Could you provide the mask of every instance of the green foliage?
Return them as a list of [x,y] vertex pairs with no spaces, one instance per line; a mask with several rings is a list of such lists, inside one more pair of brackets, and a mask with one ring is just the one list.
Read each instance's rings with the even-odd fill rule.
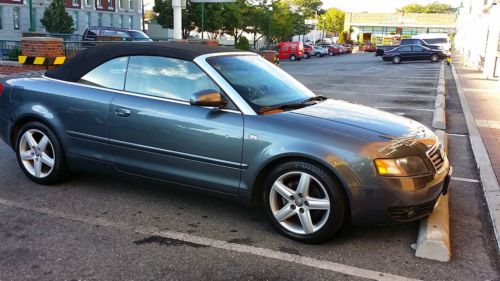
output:
[[45,9],[43,17],[40,21],[45,28],[47,32],[52,33],[71,33],[74,31],[73,24],[73,20],[70,15],[66,12],[65,7],[65,0],[53,0],[51,4]]
[[346,30],[342,30],[340,34],[338,39],[338,43],[341,44],[346,43],[350,43],[350,32]]
[[324,25],[326,31],[331,32],[335,34],[339,34],[343,29],[344,25],[345,14],[343,11],[333,8],[327,10],[325,14],[320,17],[318,23],[318,27],[322,29]]
[[249,41],[245,36],[241,36],[235,46],[235,48],[243,50],[250,50],[250,45]]
[[[235,37],[235,43],[238,42],[244,31],[253,34],[253,45],[264,35],[270,38],[274,41],[283,41],[288,40],[297,34],[306,34],[312,27],[305,25],[304,20],[316,13],[322,4],[321,0],[280,0],[274,1],[272,6],[273,10],[271,12],[268,6],[250,6],[246,0],[236,0],[236,2],[226,3],[205,3],[205,31],[210,33],[210,37],[215,39],[222,34],[227,34]],[[188,1],[186,10],[183,11],[183,34],[184,38],[188,37],[190,31],[195,30],[201,31],[201,3],[192,3]],[[166,28],[173,28],[173,17],[172,0],[155,0],[155,4],[152,10],[157,14],[156,19],[159,24]]]
[[452,5],[435,2],[432,3],[427,5],[415,4],[411,4],[401,7],[403,8],[397,9],[397,12],[416,13],[442,13],[451,14],[456,12],[456,8],[454,8],[451,6]]

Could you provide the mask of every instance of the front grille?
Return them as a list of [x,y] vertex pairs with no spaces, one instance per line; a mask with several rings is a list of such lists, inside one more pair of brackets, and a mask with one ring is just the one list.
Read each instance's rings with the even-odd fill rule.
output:
[[427,155],[431,161],[435,169],[435,170],[439,172],[443,167],[445,163],[445,159],[443,158],[442,147],[441,145],[435,145],[427,151]]
[[436,198],[434,200],[424,203],[417,205],[412,206],[396,207],[389,207],[388,210],[389,215],[395,220],[403,222],[407,221],[411,221],[423,218],[431,214],[434,208],[436,202]]

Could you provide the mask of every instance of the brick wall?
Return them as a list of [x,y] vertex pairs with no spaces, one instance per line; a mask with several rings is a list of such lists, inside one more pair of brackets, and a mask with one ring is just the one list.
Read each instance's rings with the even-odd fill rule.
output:
[[[21,40],[21,54],[26,56],[41,57],[50,57],[51,58],[59,56],[64,56],[63,42],[61,38],[39,37],[23,37]],[[48,68],[45,66],[33,65],[25,65],[21,64],[16,61],[0,61],[0,75],[6,75],[25,72],[34,71],[46,70]]]
[[53,57],[60,56],[64,56],[63,41],[61,38],[41,37],[23,37],[21,40],[21,51],[22,55],[27,56]]

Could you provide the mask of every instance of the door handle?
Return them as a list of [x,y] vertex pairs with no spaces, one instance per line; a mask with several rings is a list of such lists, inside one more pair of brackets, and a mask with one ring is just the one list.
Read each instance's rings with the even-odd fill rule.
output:
[[115,110],[115,115],[119,117],[129,117],[131,113],[131,110],[126,108],[118,107],[116,107]]

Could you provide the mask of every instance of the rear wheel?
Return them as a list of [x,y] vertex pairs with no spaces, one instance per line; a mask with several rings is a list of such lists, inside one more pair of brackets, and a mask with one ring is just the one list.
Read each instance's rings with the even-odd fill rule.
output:
[[310,57],[311,56],[307,53],[304,54],[304,59],[309,59]]
[[439,56],[435,54],[434,53],[431,57],[431,62],[435,62],[439,61]]
[[321,57],[321,53],[318,52],[314,55],[316,55],[316,57]]
[[329,51],[328,55],[329,53],[329,56],[333,56],[335,54],[333,52]]
[[29,122],[22,127],[17,137],[16,146],[16,151],[18,163],[25,174],[33,181],[39,184],[43,184],[47,185],[56,183],[68,177],[69,173],[62,148],[55,134],[48,127],[41,123],[37,122]]
[[295,55],[290,55],[290,57],[289,57],[291,61],[296,61],[297,59]]
[[299,161],[291,161],[283,164],[273,169],[267,179],[265,185],[265,191],[263,195],[263,200],[266,210],[266,214],[273,225],[278,231],[286,236],[299,241],[309,243],[318,243],[330,239],[341,228],[346,216],[346,200],[341,190],[340,184],[322,167],[315,164]]
[[393,57],[392,61],[394,64],[398,64],[401,63],[401,58],[400,56],[397,56]]

